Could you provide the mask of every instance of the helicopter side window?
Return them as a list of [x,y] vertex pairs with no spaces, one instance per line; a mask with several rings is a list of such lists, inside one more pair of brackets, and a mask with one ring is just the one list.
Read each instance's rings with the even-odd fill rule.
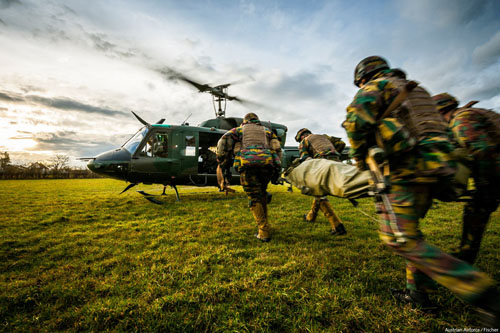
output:
[[155,157],[159,157],[164,158],[168,157],[168,133],[164,132],[158,132],[154,135],[153,148],[153,156]]
[[185,156],[196,156],[196,141],[195,136],[185,136]]
[[164,132],[156,132],[148,138],[146,142],[140,152],[140,156],[147,157],[157,157],[164,158],[168,157],[168,133]]

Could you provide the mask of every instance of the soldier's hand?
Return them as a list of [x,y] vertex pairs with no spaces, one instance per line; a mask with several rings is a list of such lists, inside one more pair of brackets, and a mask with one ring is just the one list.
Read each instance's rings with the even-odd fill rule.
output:
[[368,169],[368,167],[364,160],[357,160],[355,166],[361,171],[369,170]]

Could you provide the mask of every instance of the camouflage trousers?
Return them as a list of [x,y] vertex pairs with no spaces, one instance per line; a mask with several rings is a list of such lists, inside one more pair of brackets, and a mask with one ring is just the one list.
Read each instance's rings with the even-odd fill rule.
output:
[[250,209],[258,226],[258,237],[262,239],[269,238],[270,236],[271,228],[267,216],[267,187],[273,174],[273,169],[268,167],[263,167],[259,168],[248,168],[240,172],[240,182],[249,199],[250,205]]
[[407,262],[406,267],[407,289],[430,292],[435,289],[435,281],[449,289],[458,296],[468,302],[473,302],[488,288],[495,283],[491,278],[471,265],[444,252],[440,249],[426,242],[422,233],[419,228],[419,219],[424,217],[431,205],[433,196],[437,188],[437,184],[393,184],[389,198],[397,220],[396,224],[406,242],[398,243],[385,208],[381,204],[379,208],[382,216],[379,233],[381,240],[397,254],[405,258]]
[[493,180],[491,185],[477,187],[471,202],[469,202],[465,205],[463,213],[463,221],[461,242],[458,249],[457,257],[472,264],[475,261],[480,248],[482,238],[491,214],[498,208],[500,197],[498,187],[498,180],[494,181],[495,177],[491,177]]
[[309,222],[315,222],[320,209],[321,210],[330,223],[332,230],[339,226],[342,222],[333,209],[326,196],[322,197],[315,197],[312,204],[311,209],[306,216],[306,220]]
[[248,168],[240,172],[240,182],[242,186],[244,191],[247,195],[250,201],[250,206],[254,206],[256,202],[266,201],[267,189],[268,183],[269,183],[273,174],[273,169],[270,167],[254,167],[252,168]]

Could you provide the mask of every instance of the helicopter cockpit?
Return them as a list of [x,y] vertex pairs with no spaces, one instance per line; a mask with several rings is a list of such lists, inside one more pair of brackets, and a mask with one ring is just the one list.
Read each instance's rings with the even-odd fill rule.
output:
[[149,130],[147,126],[144,126],[135,134],[121,146],[131,153],[132,154],[134,154],[138,146],[142,141],[147,134]]
[[142,157],[151,157],[168,158],[168,133],[161,131],[157,131],[151,135],[143,146],[138,155]]

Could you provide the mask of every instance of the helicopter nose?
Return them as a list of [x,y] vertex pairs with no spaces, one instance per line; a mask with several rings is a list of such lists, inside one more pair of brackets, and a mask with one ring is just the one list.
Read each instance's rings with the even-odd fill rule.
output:
[[114,150],[109,151],[99,154],[95,159],[90,161],[87,165],[88,169],[98,174],[113,178],[120,179],[126,179],[128,171],[128,167],[130,162],[131,156],[130,152],[123,148],[119,148]]

